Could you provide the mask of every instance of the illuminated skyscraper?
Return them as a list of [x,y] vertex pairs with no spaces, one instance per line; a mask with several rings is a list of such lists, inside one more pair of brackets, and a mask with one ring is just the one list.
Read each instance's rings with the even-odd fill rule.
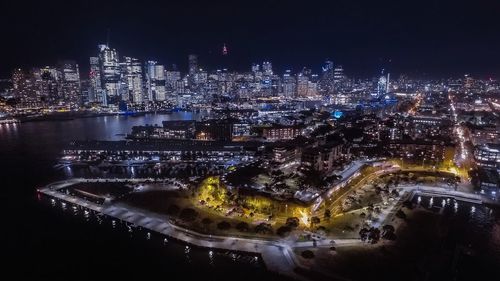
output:
[[376,89],[375,94],[378,98],[379,97],[388,93],[389,91],[390,75],[389,73],[386,75],[383,74],[384,70],[382,70],[382,74],[379,78],[378,80]]
[[42,68],[33,68],[31,73],[35,83],[36,91],[34,95],[39,103],[38,106],[57,105],[63,98],[62,92],[60,86],[60,74],[56,68],[47,66]]
[[80,78],[79,68],[78,64],[74,61],[60,61],[58,65],[58,70],[61,77],[59,82],[60,88],[60,95],[63,99],[65,103],[69,105],[73,108],[78,108],[82,103],[81,91]]
[[101,76],[99,58],[97,57],[90,57],[90,61],[89,84],[89,88],[88,95],[89,93],[88,101],[91,102],[95,102],[102,103],[104,99],[103,96],[103,92],[101,84]]
[[263,71],[265,75],[272,75],[273,73],[272,66],[271,62],[267,61],[265,62],[263,62],[262,67]]
[[473,78],[468,74],[467,73],[464,77],[463,84],[464,88],[466,91],[470,91],[473,86],[474,82]]
[[149,101],[164,101],[166,97],[166,82],[165,69],[163,65],[159,65],[156,61],[147,61],[146,64],[146,87]]
[[15,90],[19,89],[20,85],[21,85],[22,81],[25,77],[25,75],[21,68],[17,68],[19,69],[15,69],[12,74],[12,79],[13,89]]
[[260,70],[260,65],[255,63],[253,63],[251,69],[253,73],[259,72]]
[[297,73],[297,96],[300,97],[306,97],[308,96],[309,80],[308,76],[304,75],[303,73],[299,73],[298,75]]
[[329,72],[333,70],[334,68],[333,62],[329,60],[327,60],[326,59],[325,64],[322,68],[322,71],[325,72]]
[[103,91],[103,105],[113,104],[117,104],[119,100],[120,74],[120,68],[118,54],[116,50],[110,48],[106,45],[102,44],[98,46],[99,50],[100,73],[101,77],[101,84]]
[[333,69],[333,78],[334,84],[338,85],[338,84],[342,83],[345,78],[344,71],[343,67],[340,64]]
[[283,85],[282,90],[283,88],[283,93],[284,97],[289,98],[294,98],[296,93],[296,80],[294,76],[290,74],[290,70],[287,70],[283,76]]
[[194,75],[198,70],[198,59],[197,55],[193,54],[190,54],[188,57],[188,63],[189,71],[189,75]]
[[322,74],[320,78],[319,85],[319,90],[325,95],[329,95],[334,93],[334,80],[335,82],[334,73],[334,65],[332,61],[326,59],[325,64],[322,68]]
[[37,94],[37,88],[36,88],[34,76],[30,72],[30,76],[21,69],[17,69],[12,73],[13,91],[14,96],[18,99],[21,106],[24,107],[33,107],[40,106],[40,100]]
[[137,104],[143,102],[143,93],[142,72],[142,68],[141,64],[138,59],[129,57],[124,57],[124,61],[121,64],[122,73],[121,74],[121,81],[120,86],[121,100],[126,101],[131,101]]

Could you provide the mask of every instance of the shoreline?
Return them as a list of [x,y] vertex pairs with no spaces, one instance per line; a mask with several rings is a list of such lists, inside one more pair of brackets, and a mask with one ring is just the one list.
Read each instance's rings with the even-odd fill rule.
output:
[[[133,208],[126,208],[118,206],[104,206],[59,192],[57,189],[63,188],[88,179],[71,179],[71,180],[55,182],[36,190],[46,196],[60,200],[66,203],[74,204],[112,218],[120,220],[166,236],[167,237],[186,244],[192,246],[205,249],[212,249],[223,250],[260,256],[266,269],[271,272],[297,280],[310,280],[306,277],[296,273],[296,268],[300,266],[295,259],[291,248],[287,245],[278,241],[268,241],[259,239],[239,238],[224,236],[209,235],[203,234],[175,225],[167,218],[158,214]],[[118,179],[114,182],[124,182],[131,181],[131,179]],[[132,181],[140,182],[140,179],[132,179]],[[100,180],[94,179],[90,180],[97,182]]]
[[[326,274],[308,268],[294,253],[294,248],[310,247],[309,243],[295,247],[279,240],[266,240],[258,238],[246,238],[205,234],[200,233],[174,224],[168,216],[122,204],[106,205],[106,202],[102,205],[88,201],[78,197],[62,193],[57,190],[82,182],[141,182],[148,179],[73,179],[51,183],[44,187],[37,189],[37,192],[49,197],[54,198],[66,203],[74,204],[101,214],[159,234],[184,244],[195,247],[208,250],[212,249],[260,256],[262,262],[268,271],[297,280],[311,280],[306,272],[310,271],[322,275]],[[438,187],[424,186],[413,187],[405,186],[406,195],[404,196],[405,200],[410,200],[416,195],[421,195],[451,197],[457,200],[463,199],[468,202],[476,204],[485,204],[480,195],[447,190]],[[331,238],[336,240],[337,246],[357,245],[362,242],[358,239],[339,239]],[[395,211],[401,207],[403,199],[403,197],[384,218],[384,223],[394,216]],[[334,276],[323,276],[329,278]]]

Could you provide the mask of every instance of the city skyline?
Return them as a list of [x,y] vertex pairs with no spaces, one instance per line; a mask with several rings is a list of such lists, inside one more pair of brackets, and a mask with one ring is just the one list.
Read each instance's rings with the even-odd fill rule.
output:
[[[10,26],[4,36],[13,42],[2,46],[0,77],[8,77],[13,68],[47,64],[60,59],[74,59],[80,64],[82,73],[87,73],[87,58],[92,55],[96,44],[105,43],[108,37],[112,47],[121,50],[125,55],[136,57],[143,61],[156,60],[166,65],[176,64],[182,71],[188,68],[184,58],[191,53],[198,54],[203,65],[213,69],[221,66],[220,57],[224,44],[228,49],[230,70],[245,71],[252,62],[270,60],[280,72],[290,68],[297,71],[303,67],[319,68],[324,59],[328,58],[348,69],[350,74],[362,77],[370,76],[381,68],[387,68],[394,73],[441,78],[469,73],[482,78],[495,77],[499,74],[500,58],[496,51],[500,46],[493,18],[499,5],[485,0],[481,5],[470,6],[464,1],[420,1],[418,5],[402,5],[392,1],[382,1],[375,4],[342,2],[337,3],[313,2],[308,6],[276,1],[237,5],[224,1],[209,4],[192,2],[190,6],[177,3],[138,6],[127,2],[77,3],[71,8],[58,1],[49,1],[42,4],[32,3],[19,5],[12,3],[2,3],[2,10],[6,12],[0,23]],[[21,21],[20,14],[30,15]],[[119,15],[130,13],[131,16],[123,18]]]
[[[37,107],[48,108],[52,111],[61,108],[72,110],[91,108],[114,112],[169,110],[171,107],[184,109],[204,103],[210,102],[215,103],[224,101],[233,106],[238,103],[261,98],[271,98],[283,102],[295,100],[340,105],[362,106],[363,100],[373,102],[396,99],[394,95],[406,94],[410,91],[424,91],[435,90],[448,91],[463,88],[466,92],[481,91],[492,92],[498,88],[498,82],[493,79],[479,79],[469,74],[444,80],[437,80],[417,78],[402,74],[396,76],[386,68],[380,68],[378,72],[368,78],[361,79],[355,76],[350,76],[342,65],[326,58],[318,73],[310,68],[304,67],[299,71],[286,70],[282,72],[277,71],[271,60],[251,64],[250,68],[243,72],[230,71],[225,67],[214,69],[207,69],[200,62],[198,54],[188,54],[187,59],[188,70],[182,73],[176,65],[169,67],[155,60],[144,61],[127,55],[107,44],[98,44],[96,51],[88,60],[88,77],[81,75],[80,66],[76,61],[70,60],[59,61],[51,66],[33,67],[27,69],[15,68],[1,95],[12,103],[16,103],[19,110],[30,110]],[[227,65],[229,58],[229,50],[225,43],[219,55],[221,61]]]
[[0,172],[5,223],[6,275],[22,280],[65,278],[81,280],[115,280],[172,278],[176,280],[256,281],[395,280],[489,281],[500,274],[500,0],[462,0],[380,1],[346,0],[161,1],[103,0],[66,1],[0,0],[0,25],[2,29],[0,54]]

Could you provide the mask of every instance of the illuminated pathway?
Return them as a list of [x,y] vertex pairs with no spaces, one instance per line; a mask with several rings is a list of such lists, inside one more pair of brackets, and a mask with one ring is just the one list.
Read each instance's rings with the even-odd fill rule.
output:
[[[243,252],[256,254],[260,255],[268,270],[283,275],[299,280],[310,280],[306,277],[295,272],[296,268],[303,267],[297,260],[291,248],[312,247],[314,242],[292,242],[284,240],[268,240],[223,236],[208,235],[202,234],[174,225],[167,216],[151,212],[141,209],[134,208],[124,204],[114,204],[112,205],[105,203],[101,205],[84,200],[77,197],[62,193],[59,190],[77,183],[84,182],[105,182],[105,180],[91,179],[72,179],[66,181],[56,182],[38,190],[41,193],[62,200],[61,204],[72,203],[111,217],[116,218],[134,225],[139,226],[145,229],[157,232],[192,245],[200,247]],[[358,239],[335,240],[337,246],[359,244],[362,242]],[[123,182],[130,181],[138,183],[146,179],[120,179],[112,180],[108,179],[107,182]],[[317,246],[326,246],[329,241],[318,241]],[[338,279],[338,277],[328,275],[327,277],[334,279]]]
[[[293,249],[317,247],[331,247],[330,239],[315,241],[298,242],[285,239],[267,240],[236,237],[208,235],[195,232],[175,225],[168,216],[132,207],[123,203],[110,204],[108,201],[101,205],[61,192],[63,188],[82,182],[131,182],[140,183],[149,179],[72,179],[51,184],[38,190],[39,192],[62,201],[61,204],[71,203],[126,222],[144,229],[160,233],[191,245],[209,249],[217,249],[250,253],[260,255],[268,270],[283,275],[299,280],[309,280],[305,276],[297,273],[296,269],[300,268],[307,270],[296,258]],[[469,193],[451,190],[445,187],[421,185],[403,185],[399,187],[405,191],[406,196],[403,196],[382,214],[383,216],[379,224],[374,226],[379,227],[393,216],[407,196],[422,195],[441,197],[451,197],[457,200],[481,204],[485,202],[493,204],[499,203],[478,194]],[[335,239],[335,246],[344,246],[362,244],[359,239]],[[339,277],[327,275],[330,279],[339,279]],[[371,176],[378,176],[377,172]]]

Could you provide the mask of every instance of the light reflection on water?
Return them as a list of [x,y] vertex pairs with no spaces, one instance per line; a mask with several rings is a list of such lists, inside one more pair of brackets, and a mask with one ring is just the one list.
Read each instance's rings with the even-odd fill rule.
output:
[[448,239],[456,242],[460,244],[472,247],[477,253],[476,259],[484,260],[492,264],[500,264],[500,214],[498,209],[493,209],[485,205],[481,205],[448,198],[441,198],[447,203],[443,206],[432,205],[432,201],[439,199],[426,196],[416,196],[413,200],[414,203],[433,212],[439,212],[443,218],[442,222],[448,224],[451,229]]
[[[128,116],[106,116],[91,118],[82,118],[65,121],[53,121],[31,122],[18,124],[4,125],[0,126],[0,139],[6,141],[3,145],[11,145],[15,146],[21,144],[14,142],[20,139],[24,142],[22,144],[29,142],[30,146],[42,147],[48,145],[55,145],[66,144],[70,141],[75,139],[82,140],[88,139],[111,140],[122,140],[126,134],[130,133],[132,126],[147,125],[145,124],[161,126],[163,121],[174,120],[200,120],[207,113],[177,112],[170,114],[147,114],[143,116],[134,117]],[[36,142],[31,143],[34,139]]]
[[[145,241],[149,243],[156,243],[159,245],[163,244],[175,256],[177,251],[181,250],[184,256],[184,261],[189,264],[197,264],[201,262],[207,263],[210,267],[215,267],[220,264],[224,265],[231,264],[247,265],[253,268],[263,269],[262,265],[258,256],[244,255],[226,251],[219,251],[217,252],[213,249],[200,249],[178,242],[170,243],[168,239],[164,236],[154,234],[147,230],[119,220],[96,213],[90,210],[71,203],[64,202],[60,200],[47,197],[43,197],[38,200],[52,207],[60,206],[63,213],[75,217],[83,218],[87,223],[91,224],[96,223],[112,229],[121,233],[125,234],[134,241],[140,240],[139,237],[146,237]],[[102,224],[104,220],[108,224]]]

